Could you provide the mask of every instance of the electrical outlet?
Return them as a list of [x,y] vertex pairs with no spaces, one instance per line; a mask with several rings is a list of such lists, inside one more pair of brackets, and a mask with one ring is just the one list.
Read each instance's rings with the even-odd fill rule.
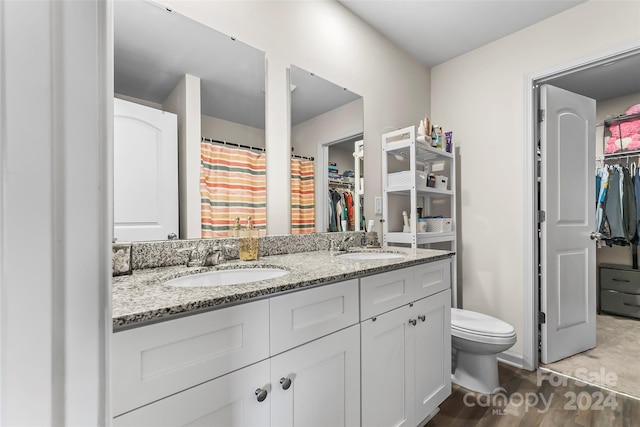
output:
[[374,200],[374,213],[377,214],[382,214],[382,201],[381,197],[375,197]]

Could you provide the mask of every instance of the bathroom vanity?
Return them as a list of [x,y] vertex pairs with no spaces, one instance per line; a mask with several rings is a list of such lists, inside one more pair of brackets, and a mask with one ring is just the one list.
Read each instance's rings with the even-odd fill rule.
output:
[[[114,333],[112,337],[112,412],[115,426],[174,425],[275,426],[318,425],[328,426],[419,425],[437,411],[437,407],[450,393],[450,359],[451,251],[394,249],[402,258],[350,260],[325,250],[263,257],[250,266],[286,268],[290,274],[261,282],[203,288],[173,288],[163,284],[167,279],[208,269],[177,266],[136,271],[131,276],[114,278]],[[248,263],[230,261],[223,268],[245,267]]]

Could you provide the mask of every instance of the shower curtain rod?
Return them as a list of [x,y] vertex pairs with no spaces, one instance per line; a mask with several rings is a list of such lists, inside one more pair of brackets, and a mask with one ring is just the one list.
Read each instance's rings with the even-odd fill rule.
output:
[[[201,137],[201,141],[237,147],[266,153],[266,149],[261,147],[255,147],[236,143],[227,141],[217,140],[211,138],[205,137]],[[292,153],[290,157],[297,158],[307,160],[314,161],[314,157],[308,157],[297,155]]]

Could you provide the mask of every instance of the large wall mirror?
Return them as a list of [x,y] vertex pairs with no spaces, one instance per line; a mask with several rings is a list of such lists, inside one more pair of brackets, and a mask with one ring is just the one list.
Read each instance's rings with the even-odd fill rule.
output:
[[265,56],[263,52],[153,2],[137,1],[114,2],[114,177],[114,236],[120,240],[163,240],[169,238],[192,238],[226,236],[236,217],[241,217],[243,225],[247,216],[252,216],[254,224],[261,229],[266,228],[265,111]]
[[291,110],[292,179],[291,185],[292,193],[291,207],[292,233],[303,233],[333,231],[351,231],[363,229],[362,201],[364,194],[363,162],[364,158],[363,129],[363,97],[349,90],[292,64],[290,68]]

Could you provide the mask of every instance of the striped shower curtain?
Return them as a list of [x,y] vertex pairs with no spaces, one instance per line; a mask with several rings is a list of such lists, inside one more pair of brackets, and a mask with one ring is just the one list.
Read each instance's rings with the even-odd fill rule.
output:
[[255,227],[262,230],[266,230],[266,157],[264,152],[255,152],[239,148],[233,148],[205,141],[201,142],[201,172],[200,181],[201,203],[201,220],[202,238],[227,237],[234,224],[236,217],[240,217],[242,226],[246,224],[247,217],[251,216]]
[[315,231],[315,210],[314,161],[299,159],[291,159],[291,202],[292,234],[300,234],[311,233]]

